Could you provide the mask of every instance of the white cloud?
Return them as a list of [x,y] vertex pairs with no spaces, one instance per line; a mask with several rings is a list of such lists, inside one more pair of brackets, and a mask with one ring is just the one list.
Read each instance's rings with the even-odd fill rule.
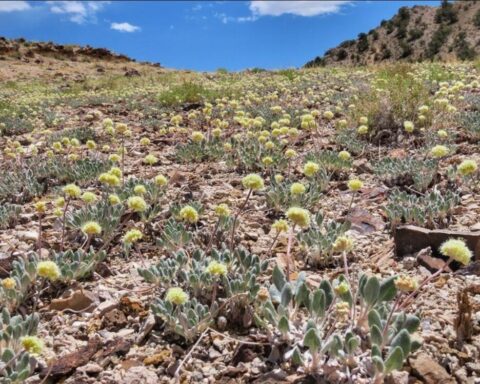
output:
[[30,4],[26,1],[1,1],[0,4],[0,12],[4,12],[23,11],[28,10],[31,8]]
[[141,28],[137,26],[131,24],[127,22],[117,23],[113,22],[110,27],[111,29],[116,30],[122,32],[130,32],[128,33],[139,31]]
[[340,11],[342,6],[352,2],[350,1],[317,1],[313,0],[297,1],[262,1],[251,1],[249,7],[253,14],[259,16],[279,16],[285,14],[290,14],[308,17],[331,13],[336,13]]
[[97,1],[99,2],[91,1],[47,1],[47,3],[50,7],[50,12],[58,14],[64,14],[69,16],[70,21],[81,24],[87,21],[95,21],[95,14],[102,9],[104,5],[109,3],[109,1]]

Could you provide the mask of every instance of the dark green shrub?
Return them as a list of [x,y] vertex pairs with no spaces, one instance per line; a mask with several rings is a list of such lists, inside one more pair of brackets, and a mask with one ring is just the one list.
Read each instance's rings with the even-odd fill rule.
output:
[[439,52],[441,48],[447,40],[449,35],[451,32],[451,28],[442,24],[434,33],[431,40],[428,45],[427,52],[427,57],[432,58]]
[[442,4],[441,5],[436,12],[435,17],[435,22],[438,24],[452,24],[458,21],[457,11],[453,9],[453,4],[451,3],[447,0],[442,0]]

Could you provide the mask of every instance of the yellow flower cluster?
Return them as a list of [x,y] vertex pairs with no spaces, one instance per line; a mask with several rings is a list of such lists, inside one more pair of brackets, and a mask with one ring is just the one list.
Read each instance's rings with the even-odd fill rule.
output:
[[184,292],[182,288],[176,287],[171,287],[173,288],[168,289],[165,299],[173,304],[178,305],[182,305],[186,303],[188,299],[188,294]]
[[42,351],[44,346],[42,340],[35,336],[26,336],[21,339],[21,341],[22,347],[28,352],[34,355],[40,355]]
[[290,207],[286,213],[287,218],[293,222],[296,225],[301,226],[299,227],[305,228],[309,227],[310,223],[310,213],[305,209],[297,207]]
[[448,257],[466,266],[470,261],[472,257],[472,253],[463,240],[459,239],[451,239],[444,242],[440,247],[440,251],[443,255]]
[[242,179],[242,183],[245,188],[248,189],[255,190],[259,190],[263,188],[264,186],[264,182],[263,180],[259,175],[255,174],[249,174]]
[[166,177],[163,175],[157,175],[154,179],[155,184],[162,187],[166,185],[167,185],[168,181]]
[[138,196],[133,196],[128,198],[127,203],[128,208],[136,212],[143,212],[147,210],[148,206],[144,199],[142,197]]
[[463,176],[467,176],[472,174],[476,172],[478,168],[477,164],[474,160],[466,159],[458,166],[458,173]]
[[338,156],[341,160],[346,161],[348,161],[351,157],[350,153],[346,151],[342,151],[340,152],[339,152]]
[[100,225],[95,221],[87,221],[82,227],[82,232],[83,232],[88,235],[97,235],[101,233],[102,231],[102,229]]
[[413,278],[407,275],[403,275],[398,277],[395,279],[395,285],[397,289],[403,292],[413,292],[418,286],[418,282]]
[[304,175],[308,177],[312,177],[319,171],[320,167],[317,163],[310,161],[308,161],[304,166],[303,171]]
[[137,229],[132,229],[128,231],[127,231],[123,237],[123,242],[126,244],[132,244],[137,241],[142,239],[143,237],[143,235],[141,231]]
[[282,219],[278,219],[280,220],[276,220],[272,225],[272,228],[276,230],[276,231],[280,233],[283,232],[287,232],[289,227],[287,221]]
[[363,186],[363,182],[361,180],[357,179],[350,179],[347,184],[348,188],[352,191],[356,191],[360,190]]
[[352,250],[353,248],[353,240],[350,238],[346,236],[339,236],[335,241],[333,245],[333,247],[334,251],[339,252],[348,252]]
[[4,289],[9,289],[7,290],[13,289],[16,287],[16,283],[15,279],[9,277],[2,280],[1,284]]
[[81,189],[77,186],[74,184],[68,184],[63,188],[63,192],[69,197],[72,198],[76,198],[80,197],[81,193]]
[[197,211],[193,206],[187,205],[180,210],[179,215],[181,219],[187,222],[193,224],[199,221],[199,215]]
[[218,205],[215,208],[215,212],[217,216],[222,217],[229,217],[231,213],[229,208],[227,204],[223,203]]
[[81,197],[82,200],[87,203],[90,204],[94,203],[97,199],[97,197],[94,193],[90,192],[86,191],[88,192],[84,192]]
[[449,153],[449,151],[447,147],[442,145],[435,145],[430,151],[430,155],[435,158],[439,158],[444,157]]
[[295,182],[297,183],[293,183],[290,188],[290,193],[294,196],[302,195],[306,191],[306,187],[301,183]]
[[217,276],[225,276],[227,273],[227,268],[225,264],[219,262],[214,260],[215,261],[210,262],[206,269],[207,273]]
[[42,261],[37,264],[37,274],[41,277],[46,278],[52,281],[54,281],[58,279],[61,275],[60,269],[59,268],[55,262],[51,261]]

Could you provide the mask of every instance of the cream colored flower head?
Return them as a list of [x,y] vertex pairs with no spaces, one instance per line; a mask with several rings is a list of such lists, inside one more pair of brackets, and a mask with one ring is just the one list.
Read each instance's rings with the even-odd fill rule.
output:
[[37,274],[41,277],[46,278],[52,281],[54,281],[58,279],[61,275],[60,269],[56,263],[52,261],[40,261],[37,265]]
[[312,177],[318,172],[320,168],[319,164],[316,163],[312,161],[308,161],[304,166],[303,171],[304,175],[308,177]]
[[264,185],[264,181],[263,180],[259,175],[255,174],[249,174],[242,179],[242,183],[243,185],[246,189],[257,190],[263,189]]
[[182,305],[186,303],[188,299],[188,294],[184,292],[182,288],[177,287],[173,287],[169,289],[168,290],[166,294],[165,300],[170,302],[173,304],[178,305]]
[[214,260],[209,263],[206,270],[209,274],[217,276],[225,276],[227,273],[227,268],[225,264],[219,262]]
[[290,207],[286,213],[287,218],[295,224],[303,228],[308,228],[310,225],[310,213],[305,209],[297,207]]
[[179,215],[181,219],[189,223],[194,224],[199,221],[199,215],[197,211],[193,206],[187,205],[180,210]]
[[470,261],[472,257],[472,253],[470,249],[469,249],[464,241],[460,239],[451,239],[446,241],[442,244],[440,248],[440,252],[445,256],[450,258],[466,266]]

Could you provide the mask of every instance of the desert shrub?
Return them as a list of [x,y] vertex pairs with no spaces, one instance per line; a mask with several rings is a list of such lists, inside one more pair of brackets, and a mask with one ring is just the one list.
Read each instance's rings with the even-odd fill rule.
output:
[[416,28],[409,30],[408,35],[408,41],[410,42],[418,39],[422,37],[424,33],[424,30]]
[[441,48],[447,40],[448,37],[451,32],[451,28],[442,24],[434,33],[428,45],[427,50],[427,57],[432,58],[439,52]]
[[213,100],[216,98],[225,96],[225,93],[219,90],[209,89],[203,85],[192,81],[186,81],[178,85],[173,86],[169,89],[159,94],[158,100],[162,106],[173,106],[188,103],[201,103],[205,101]]
[[347,58],[348,56],[348,54],[346,50],[342,48],[337,52],[336,56],[336,60],[338,61],[341,61]]
[[285,77],[289,80],[292,81],[296,78],[298,73],[293,69],[286,69],[278,71],[278,74]]
[[475,58],[476,54],[475,50],[472,48],[466,40],[466,33],[463,31],[457,35],[454,42],[454,46],[455,50],[456,50],[457,56],[460,60],[470,60]]
[[413,49],[411,47],[407,42],[403,41],[400,42],[401,54],[400,58],[405,58],[409,56],[413,53]]
[[369,44],[367,35],[365,33],[361,33],[358,35],[357,50],[360,53],[365,51],[369,48]]
[[480,29],[480,10],[478,10],[475,14],[473,18],[473,22],[476,27]]
[[443,0],[441,5],[437,10],[435,16],[435,21],[438,25],[443,23],[448,24],[452,24],[458,21],[458,18],[457,11],[453,9],[453,4],[451,3],[447,0]]
[[323,57],[317,56],[316,58],[306,63],[304,66],[306,68],[322,67],[325,66],[325,60]]
[[429,91],[425,84],[410,72],[410,67],[406,64],[396,64],[387,66],[378,72],[377,79],[377,86],[365,91],[356,103],[356,107],[352,114],[353,121],[358,122],[361,116],[368,116],[370,137],[376,142],[390,140],[393,134],[402,130],[403,121],[407,120],[411,121],[415,120],[419,106],[427,103],[429,96]]

